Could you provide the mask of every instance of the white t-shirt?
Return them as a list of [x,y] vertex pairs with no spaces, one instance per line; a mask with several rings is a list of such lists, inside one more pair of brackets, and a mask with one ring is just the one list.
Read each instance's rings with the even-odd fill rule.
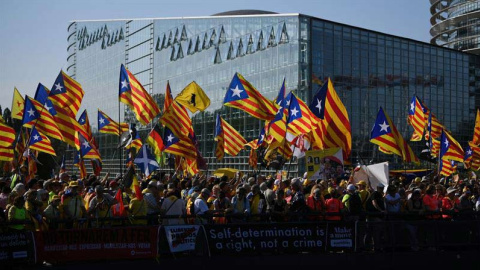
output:
[[200,196],[195,200],[194,205],[194,214],[200,214],[200,215],[205,213],[205,212],[209,210],[207,205],[205,201],[204,200],[199,198]]

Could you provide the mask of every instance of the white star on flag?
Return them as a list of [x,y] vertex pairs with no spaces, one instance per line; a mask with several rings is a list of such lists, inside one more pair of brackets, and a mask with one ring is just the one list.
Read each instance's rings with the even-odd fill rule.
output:
[[100,118],[99,120],[100,124],[104,124],[105,123],[105,119],[104,118]]
[[49,112],[50,110],[51,108],[52,110],[52,107],[48,107],[48,104],[46,103],[44,104],[45,110],[46,108]]
[[129,83],[128,83],[126,79],[121,82],[122,86],[121,88],[123,89],[124,88],[128,88]]
[[322,101],[318,99],[317,98],[317,102],[318,102],[316,106],[315,107],[319,109],[319,113],[320,113],[322,108],[321,103]]
[[390,126],[386,124],[386,121],[383,122],[385,123],[378,125],[381,127],[380,132],[383,131],[388,132],[388,127]]
[[277,114],[280,114],[282,112],[283,108],[280,106],[277,112]]
[[410,110],[413,112],[415,108],[415,105],[413,101],[410,105]]
[[35,110],[34,112],[32,108],[31,107],[29,111],[27,111],[29,115],[30,116],[34,116],[35,112]]
[[35,135],[33,137],[35,141],[38,141],[40,137],[41,136]]
[[239,89],[237,84],[236,87],[233,89],[229,89],[233,92],[232,97],[237,96],[240,98],[241,91],[242,93],[244,90]]
[[448,139],[445,139],[445,143],[444,141],[445,147],[446,147],[450,146],[449,145]]
[[56,89],[54,90],[58,91],[62,91],[63,86],[59,83],[55,85]]
[[87,141],[83,141],[85,142],[81,144],[83,145],[85,149],[90,148],[89,143]]
[[291,109],[291,115],[296,117],[298,112],[299,112],[295,106],[292,111]]
[[167,136],[167,141],[170,142],[172,142],[174,138],[175,137],[171,135],[173,134],[169,134],[168,138]]
[[467,151],[467,155],[471,155],[472,153],[472,151],[470,149]]
[[81,124],[82,122],[82,125],[85,121],[86,120],[82,118],[80,121]]

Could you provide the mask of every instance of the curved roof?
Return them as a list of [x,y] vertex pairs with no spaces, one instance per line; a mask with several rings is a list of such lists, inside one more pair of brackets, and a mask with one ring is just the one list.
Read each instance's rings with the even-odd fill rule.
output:
[[271,14],[279,14],[275,12],[260,10],[246,9],[244,10],[235,10],[218,13],[217,13],[210,16],[223,16],[242,15],[252,15]]

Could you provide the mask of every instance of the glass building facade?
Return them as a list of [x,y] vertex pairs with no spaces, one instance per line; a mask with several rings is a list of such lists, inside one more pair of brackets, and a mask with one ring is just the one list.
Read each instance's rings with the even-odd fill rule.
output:
[[[205,111],[192,115],[195,133],[200,142],[200,151],[208,160],[210,172],[219,167],[234,167],[248,172],[248,151],[243,151],[236,157],[225,156],[224,161],[216,162],[214,156],[214,138],[215,116],[218,112],[249,141],[257,138],[263,123],[240,110],[222,106],[223,99],[234,73],[239,72],[269,99],[275,99],[284,77],[287,91],[293,91],[308,103],[318,88],[317,82],[330,77],[349,114],[352,130],[352,162],[366,163],[388,160],[395,166],[401,163],[397,158],[380,153],[377,146],[370,143],[369,138],[379,107],[383,107],[393,120],[404,137],[409,138],[413,130],[406,122],[411,97],[416,93],[463,145],[472,137],[475,108],[479,105],[477,86],[480,62],[477,56],[433,45],[327,21],[299,14],[253,14],[249,15],[230,15],[189,18],[171,18],[99,21],[75,21],[69,26],[68,73],[81,83],[86,93],[82,105],[88,112],[95,133],[98,107],[114,119],[130,122],[135,118],[118,100],[118,85],[120,65],[125,64],[162,107],[166,86],[169,81],[174,98],[190,81],[196,81],[211,99],[211,106]],[[116,148],[118,137],[102,134],[96,134],[106,167],[114,172],[119,154]],[[303,161],[293,160],[290,172],[295,175],[303,173]],[[411,144],[417,154],[426,147],[423,142]],[[146,138],[151,126],[141,127],[140,137]]]

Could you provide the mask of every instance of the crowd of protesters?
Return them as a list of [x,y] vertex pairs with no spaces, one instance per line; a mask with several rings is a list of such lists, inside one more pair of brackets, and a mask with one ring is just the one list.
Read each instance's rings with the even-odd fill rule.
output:
[[[404,177],[392,179],[387,187],[378,183],[374,189],[367,179],[355,182],[353,173],[342,178],[325,180],[319,179],[315,181],[300,177],[281,180],[270,176],[251,176],[238,174],[233,178],[209,176],[179,177],[159,172],[139,180],[140,195],[125,184],[121,176],[111,177],[108,173],[102,178],[92,175],[85,179],[79,179],[66,173],[61,173],[58,177],[47,180],[32,179],[25,183],[17,173],[0,179],[0,230],[46,230],[133,225],[164,225],[210,223],[278,222],[297,221],[313,222],[318,221],[360,221],[379,222],[385,220],[467,220],[476,218],[480,210],[480,186],[473,172],[468,178],[460,179],[458,175],[447,178],[432,176],[417,177],[408,183]],[[124,211],[119,211],[120,199],[123,203]],[[375,237],[368,234],[372,231],[367,230],[366,237]]]

